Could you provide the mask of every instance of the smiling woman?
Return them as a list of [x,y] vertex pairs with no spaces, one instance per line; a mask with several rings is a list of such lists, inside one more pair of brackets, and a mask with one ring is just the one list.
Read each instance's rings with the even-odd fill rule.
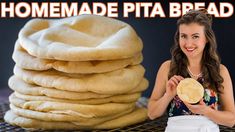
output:
[[[161,116],[167,109],[169,118],[168,122],[165,132],[181,132],[182,130],[187,131],[202,131],[209,130],[214,132],[218,132],[219,128],[217,124],[232,127],[235,123],[235,111],[232,82],[229,73],[226,67],[220,63],[219,57],[217,53],[217,48],[216,39],[212,27],[212,17],[204,10],[191,10],[181,17],[177,22],[177,30],[175,36],[175,43],[171,49],[172,59],[167,61],[162,64],[158,72],[154,88],[148,106],[148,114],[151,119],[154,119]],[[200,101],[193,105],[182,100],[176,93],[179,83],[186,78],[191,78],[201,83],[204,89],[204,96]],[[188,90],[191,88],[187,87],[183,88]],[[217,109],[219,104],[221,109]],[[190,92],[194,93],[197,91],[192,91]]]
[[204,48],[205,48],[206,42],[207,41],[205,36],[204,33],[204,26],[199,25],[195,23],[192,23],[188,24],[183,24],[179,26],[180,37],[179,40],[180,47],[186,56],[189,56],[194,57],[199,55],[202,56]]

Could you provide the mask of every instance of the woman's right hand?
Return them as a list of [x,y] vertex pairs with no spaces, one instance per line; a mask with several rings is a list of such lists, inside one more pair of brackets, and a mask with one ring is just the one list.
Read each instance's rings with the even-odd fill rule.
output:
[[182,76],[178,75],[175,75],[171,77],[168,81],[166,85],[166,93],[164,93],[172,99],[176,96],[177,92],[176,93],[176,88],[180,81],[184,79]]

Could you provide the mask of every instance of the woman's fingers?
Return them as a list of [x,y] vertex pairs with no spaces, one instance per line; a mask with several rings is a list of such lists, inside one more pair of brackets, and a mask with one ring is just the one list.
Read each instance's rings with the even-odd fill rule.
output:
[[176,87],[176,84],[172,81],[171,80],[168,82],[171,87]]
[[182,79],[185,79],[181,76],[175,75],[171,77],[168,81],[168,85],[170,89],[168,90],[174,90],[172,91],[176,90],[176,88],[179,83]]
[[176,87],[178,84],[178,80],[174,75],[171,79],[172,83],[173,81]]
[[199,103],[201,105],[205,105],[205,103],[202,98]]
[[184,79],[182,76],[175,75],[169,80],[172,80],[174,83],[176,87],[180,81]]
[[178,75],[174,77],[179,81],[177,82],[179,82],[184,79],[182,76]]

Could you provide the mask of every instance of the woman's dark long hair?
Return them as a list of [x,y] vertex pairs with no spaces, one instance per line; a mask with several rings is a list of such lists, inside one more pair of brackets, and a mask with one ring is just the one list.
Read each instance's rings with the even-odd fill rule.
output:
[[179,43],[179,26],[182,24],[187,24],[196,23],[202,26],[204,26],[204,31],[207,41],[203,54],[201,62],[202,66],[201,68],[202,70],[204,82],[203,81],[203,86],[206,88],[210,88],[216,91],[217,92],[221,92],[220,89],[224,87],[222,85],[223,79],[220,74],[220,59],[217,52],[217,46],[216,39],[214,33],[212,29],[212,19],[211,15],[209,15],[205,9],[200,9],[202,10],[190,10],[177,21],[177,30],[174,37],[174,44],[172,48],[171,49],[171,56],[172,54],[170,70],[168,75],[168,79],[175,75],[180,75],[184,77],[188,76],[187,66],[189,62],[188,61],[186,56],[182,51],[180,48]]

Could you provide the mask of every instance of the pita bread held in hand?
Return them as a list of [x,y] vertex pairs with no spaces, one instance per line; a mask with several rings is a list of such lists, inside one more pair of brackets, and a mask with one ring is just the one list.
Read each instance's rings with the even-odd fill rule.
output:
[[142,41],[138,36],[133,28],[128,24],[118,20],[106,17],[99,16],[93,15],[81,15],[77,16],[68,18],[53,20],[37,19],[33,19],[28,22],[21,30],[19,34],[19,41],[22,47],[30,54],[37,57],[47,59],[52,59],[68,61],[78,61],[101,60],[108,60],[129,58],[134,56],[135,54],[140,53],[143,47]]
[[181,80],[177,87],[177,94],[181,100],[192,104],[198,103],[203,97],[204,95],[204,89],[202,85],[197,81],[194,79],[190,78],[186,78],[183,80]]

